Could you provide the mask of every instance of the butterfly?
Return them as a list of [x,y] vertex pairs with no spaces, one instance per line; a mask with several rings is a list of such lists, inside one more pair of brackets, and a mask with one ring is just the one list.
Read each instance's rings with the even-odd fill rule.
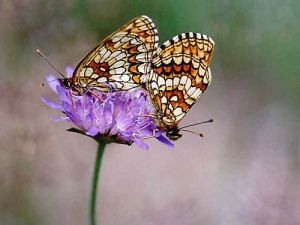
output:
[[72,77],[60,80],[64,86],[71,89],[76,93],[80,95],[86,91],[94,89],[105,92],[110,91],[126,91],[138,87],[142,87],[147,90],[152,103],[155,109],[155,116],[158,128],[165,132],[170,139],[175,140],[181,137],[180,130],[178,124],[203,93],[211,81],[211,77],[210,64],[214,49],[214,41],[206,35],[197,33],[183,33],[166,42],[160,47],[158,47],[158,33],[154,23],[148,16],[141,16],[134,19],[109,36],[92,50],[87,55],[78,65],[75,70]]
[[158,46],[158,33],[154,23],[152,21],[148,16],[140,16],[127,23],[118,30],[109,36],[88,53],[78,65],[75,70],[72,77],[61,79],[61,82],[64,87],[72,89],[73,93],[80,95],[87,91],[95,89],[104,92],[111,91],[128,90],[137,87],[146,82],[146,78],[150,75],[151,69],[151,63],[154,52]]
[[191,32],[187,33],[183,33],[164,43],[157,51],[151,62],[152,68],[152,72],[147,81],[147,85],[146,86],[155,109],[156,109],[156,117],[158,120],[158,126],[159,130],[165,131],[167,136],[172,140],[176,140],[182,136],[179,132],[178,124],[199,98],[211,81],[211,72],[209,67],[213,53],[214,47],[214,43],[212,39],[206,35]]

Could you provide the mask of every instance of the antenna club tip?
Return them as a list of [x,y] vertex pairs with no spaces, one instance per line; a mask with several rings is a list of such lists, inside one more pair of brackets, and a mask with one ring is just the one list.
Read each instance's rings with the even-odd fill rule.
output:
[[215,120],[211,119],[207,122],[213,122]]
[[199,134],[200,137],[204,137],[204,134],[202,133]]

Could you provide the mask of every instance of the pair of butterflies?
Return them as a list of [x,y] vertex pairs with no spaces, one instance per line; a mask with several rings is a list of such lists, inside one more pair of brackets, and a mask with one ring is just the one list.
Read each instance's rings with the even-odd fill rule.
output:
[[152,20],[146,16],[142,16],[134,19],[109,36],[91,51],[87,55],[79,64],[75,70],[72,77],[60,80],[64,86],[70,88],[77,94],[83,94],[86,90],[90,90],[94,89],[105,92],[115,90],[120,91],[124,91],[139,87],[145,88],[148,92],[153,105],[156,111],[156,116],[159,129],[166,132],[166,134],[170,139],[175,140],[180,137],[178,124],[204,91],[205,91],[211,80],[210,64],[214,48],[214,43],[212,39],[205,35],[191,32],[178,35],[167,41],[160,47],[158,47],[158,33]]

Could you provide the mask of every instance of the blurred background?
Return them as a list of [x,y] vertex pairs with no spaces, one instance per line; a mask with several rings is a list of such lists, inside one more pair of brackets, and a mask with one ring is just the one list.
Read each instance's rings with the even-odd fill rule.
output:
[[278,224],[293,225],[300,224],[300,144],[299,133],[300,99],[299,58],[300,54],[299,1],[260,0],[244,1],[233,0],[207,1],[154,0],[150,1],[109,0],[52,0],[0,0],[0,7],[0,173],[0,225],[31,225],[88,224],[88,202],[93,165],[97,146],[92,139],[65,131],[71,124],[49,121],[48,116],[60,114],[42,104],[40,96],[56,99],[49,87],[39,87],[46,75],[55,72],[34,52],[39,47],[62,72],[67,65],[75,66],[99,41],[134,17],[145,14],[151,17],[157,25],[161,43],[180,33],[189,31],[207,34],[214,39],[216,46],[212,64],[213,80],[206,92],[180,124],[184,125],[212,118],[216,122],[192,128],[196,131],[204,133],[204,139],[188,133],[175,143],[175,148],[171,150],[154,140],[146,141],[151,147],[149,151],[113,144],[107,147],[102,166],[98,200],[98,224],[107,225],[123,224],[138,225],[170,224],[175,225],[229,225]]

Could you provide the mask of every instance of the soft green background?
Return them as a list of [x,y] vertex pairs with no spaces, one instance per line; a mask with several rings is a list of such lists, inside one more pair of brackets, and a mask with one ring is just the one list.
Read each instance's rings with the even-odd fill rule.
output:
[[213,81],[206,93],[185,119],[183,124],[214,118],[214,123],[193,129],[205,133],[204,140],[186,133],[171,151],[161,144],[150,140],[151,151],[145,152],[136,148],[112,145],[106,153],[102,171],[99,201],[99,224],[144,224],[184,224],[188,225],[209,224],[227,225],[266,224],[282,224],[291,225],[300,224],[300,166],[299,162],[300,68],[299,58],[300,54],[300,1],[258,0],[182,1],[178,0],[160,1],[135,1],[99,0],[75,1],[1,0],[0,5],[0,124],[0,225],[27,224],[87,224],[87,204],[92,166],[96,145],[92,140],[63,131],[70,125],[50,122],[47,117],[56,113],[41,103],[39,96],[54,97],[49,89],[39,87],[46,74],[55,72],[34,52],[39,47],[63,72],[66,65],[76,66],[83,56],[103,38],[134,17],[145,14],[153,19],[159,31],[160,43],[179,33],[191,31],[207,34],[215,40],[216,48],[212,63]]

